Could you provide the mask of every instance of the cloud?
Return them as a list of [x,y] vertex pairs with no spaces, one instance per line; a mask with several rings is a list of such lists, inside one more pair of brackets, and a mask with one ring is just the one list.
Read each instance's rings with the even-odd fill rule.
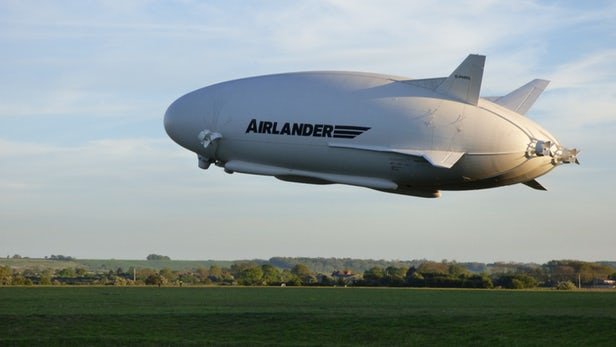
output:
[[[552,82],[547,91],[545,96],[541,98],[536,111],[543,114],[552,121],[577,129],[584,127],[592,127],[598,125],[616,125],[616,113],[613,108],[616,103],[616,50],[608,49],[587,54],[576,60],[568,62],[554,68],[551,78]],[[599,137],[607,140],[608,134],[604,132],[588,134],[592,137]]]
[[605,92],[616,92],[616,47],[613,48],[589,53],[574,61],[571,61],[556,67],[551,78],[553,82],[552,88],[564,88],[569,89],[573,88],[588,89],[601,89],[607,87],[612,87]]
[[[5,15],[0,38],[13,49],[7,49],[4,65],[20,66],[18,72],[0,69],[0,116],[69,115],[84,117],[158,117],[162,108],[182,93],[214,82],[255,74],[308,69],[334,69],[371,71],[421,78],[447,75],[469,53],[485,53],[489,55],[485,85],[488,93],[509,91],[535,77],[536,67],[545,51],[545,37],[572,23],[586,23],[599,19],[600,10],[581,11],[533,2],[504,3],[489,1],[431,4],[420,2],[392,1],[385,4],[362,1],[310,1],[272,6],[259,3],[221,4],[186,3],[169,7],[162,3],[144,1],[124,5],[110,4],[106,2],[70,3],[65,10],[51,3],[37,4],[15,2],[4,4]],[[153,104],[153,97],[164,101]]]
[[115,95],[109,91],[102,92],[70,87],[42,89],[31,88],[28,100],[21,98],[4,98],[4,102],[0,103],[0,118],[7,117],[37,117],[41,116],[52,117],[85,117],[96,118],[101,117],[110,118],[145,117],[150,118],[154,116],[159,117],[164,103],[156,112],[152,112],[152,103],[137,99],[129,100],[119,95]]
[[[257,200],[261,195],[260,178],[254,176],[236,175],[230,176],[214,166],[208,171],[198,170],[196,155],[178,146],[169,139],[133,138],[105,139],[92,140],[80,145],[62,146],[52,144],[0,139],[0,160],[2,172],[0,183],[0,196],[3,188],[8,189],[13,192],[18,189],[34,189],[32,193],[44,199],[51,195],[72,195],[81,191],[106,196],[122,194],[126,191],[132,191],[137,198],[155,193],[162,199],[166,197],[177,197],[183,194],[195,198],[206,191],[208,195],[219,195],[217,199],[234,199],[236,193]],[[285,190],[277,190],[280,196],[292,196]],[[267,185],[277,181],[267,177]]]
[[[42,195],[52,191],[61,192],[63,188],[74,188],[89,189],[100,184],[107,184],[114,180],[124,184],[137,183],[141,180],[147,184],[151,184],[154,178],[158,179],[169,171],[166,166],[160,166],[158,161],[177,163],[178,159],[186,158],[187,154],[177,150],[162,140],[142,139],[122,139],[118,140],[93,140],[80,146],[61,146],[31,142],[0,140],[0,158],[2,158],[3,183],[4,187],[38,187]],[[112,184],[109,189],[116,189]]]
[[505,42],[515,42],[520,39],[526,40],[529,35],[540,35],[554,28],[566,12],[561,9],[538,5],[532,2],[503,3],[490,1],[444,2],[440,4],[403,1],[390,1],[384,4],[364,1],[326,1],[322,2],[304,2],[297,6],[291,6],[280,9],[274,13],[257,11],[254,25],[266,31],[269,44],[285,56],[302,56],[308,61],[333,61],[335,65],[342,63],[353,66],[363,65],[379,67],[395,65],[406,69],[413,64],[428,72],[453,58],[460,59],[469,53],[486,53],[494,46],[503,47]]

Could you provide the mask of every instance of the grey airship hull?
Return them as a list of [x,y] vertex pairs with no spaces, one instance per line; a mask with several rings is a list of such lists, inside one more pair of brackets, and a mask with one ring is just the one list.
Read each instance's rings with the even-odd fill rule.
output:
[[536,80],[504,97],[489,100],[478,98],[485,56],[471,55],[447,78],[413,80],[392,76],[351,72],[304,72],[263,76],[224,82],[194,91],[175,101],[168,109],[165,116],[165,127],[172,140],[198,154],[200,167],[208,168],[211,163],[224,167],[224,171],[273,176],[286,181],[319,184],[338,183],[366,187],[388,192],[425,197],[439,197],[439,190],[464,190],[488,188],[519,183],[524,183],[536,189],[544,189],[534,180],[561,163],[576,161],[577,151],[563,148],[554,137],[537,124],[523,115],[547,85],[547,81]]

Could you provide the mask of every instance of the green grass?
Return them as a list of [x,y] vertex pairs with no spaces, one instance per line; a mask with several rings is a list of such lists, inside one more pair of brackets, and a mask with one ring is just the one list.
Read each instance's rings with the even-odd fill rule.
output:
[[129,287],[0,287],[0,345],[83,345],[102,346],[125,345],[296,345],[451,345],[455,344],[488,345],[613,345],[616,338],[616,292],[567,292],[545,291],[387,289],[341,288],[254,288],[228,287],[184,288]]
[[193,270],[200,267],[208,268],[212,265],[216,265],[222,267],[229,267],[235,262],[231,261],[197,260],[130,260],[108,259],[80,259],[75,261],[91,271],[110,270],[116,270],[117,268],[121,268],[126,272],[130,267],[141,268],[147,268],[159,270],[165,268],[178,271]]
[[192,270],[201,267],[209,268],[212,264],[223,267],[230,267],[235,261],[197,260],[133,260],[111,259],[77,259],[69,261],[62,261],[56,260],[21,258],[23,259],[10,259],[0,258],[0,266],[8,266],[12,268],[21,270],[26,269],[48,269],[57,270],[65,268],[84,268],[89,271],[93,271],[97,272],[102,271],[115,270],[120,267],[126,272],[130,267],[141,268],[146,268],[158,270],[165,268],[181,271]]
[[65,268],[70,268],[83,267],[82,265],[74,261],[63,261],[39,259],[10,259],[0,258],[0,266],[8,266],[14,269],[22,270],[25,269],[44,269],[59,270]]

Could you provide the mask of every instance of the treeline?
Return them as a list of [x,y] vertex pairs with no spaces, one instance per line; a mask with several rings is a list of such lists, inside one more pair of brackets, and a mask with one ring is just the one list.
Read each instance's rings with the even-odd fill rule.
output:
[[213,285],[276,286],[379,286],[402,287],[465,288],[498,288],[519,289],[539,287],[554,287],[564,289],[570,289],[580,285],[584,287],[597,286],[613,287],[616,280],[616,269],[604,264],[571,260],[554,260],[542,265],[530,264],[494,263],[481,272],[472,271],[462,263],[425,261],[410,262],[410,267],[401,261],[401,266],[389,265],[385,267],[376,265],[362,272],[356,273],[347,268],[329,272],[318,271],[303,263],[292,264],[283,260],[299,258],[272,258],[273,262],[261,263],[251,261],[237,262],[228,267],[213,266],[181,271],[168,269],[132,268],[94,272],[83,268],[45,269],[13,269],[8,266],[0,266],[0,285],[61,285],[65,284],[102,285],[139,285],[178,286]]
[[371,268],[376,267],[386,268],[392,266],[403,268],[409,268],[413,266],[418,266],[427,260],[421,260],[399,261],[363,259],[343,258],[331,258],[285,257],[273,257],[269,259],[268,263],[282,269],[290,269],[297,264],[301,264],[305,265],[314,272],[319,273],[332,273],[339,270],[350,270],[354,272],[363,272]]
[[[76,259],[70,256],[58,255],[53,255],[53,254],[50,256],[45,256],[44,259],[47,260],[53,260],[68,261],[72,261]],[[28,257],[22,257],[22,256],[18,254],[14,254],[12,257],[8,256],[7,255],[7,259],[31,259]]]

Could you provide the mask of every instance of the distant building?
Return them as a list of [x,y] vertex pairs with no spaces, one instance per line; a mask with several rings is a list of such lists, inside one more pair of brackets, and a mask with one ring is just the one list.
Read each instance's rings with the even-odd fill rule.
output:
[[616,288],[616,280],[604,279],[597,279],[593,280],[593,285],[592,283],[591,288],[609,289],[613,289]]
[[334,280],[336,283],[344,285],[351,285],[355,283],[357,281],[362,279],[361,275],[357,274],[353,274],[351,270],[347,269],[343,270],[337,270],[332,273],[331,276]]

